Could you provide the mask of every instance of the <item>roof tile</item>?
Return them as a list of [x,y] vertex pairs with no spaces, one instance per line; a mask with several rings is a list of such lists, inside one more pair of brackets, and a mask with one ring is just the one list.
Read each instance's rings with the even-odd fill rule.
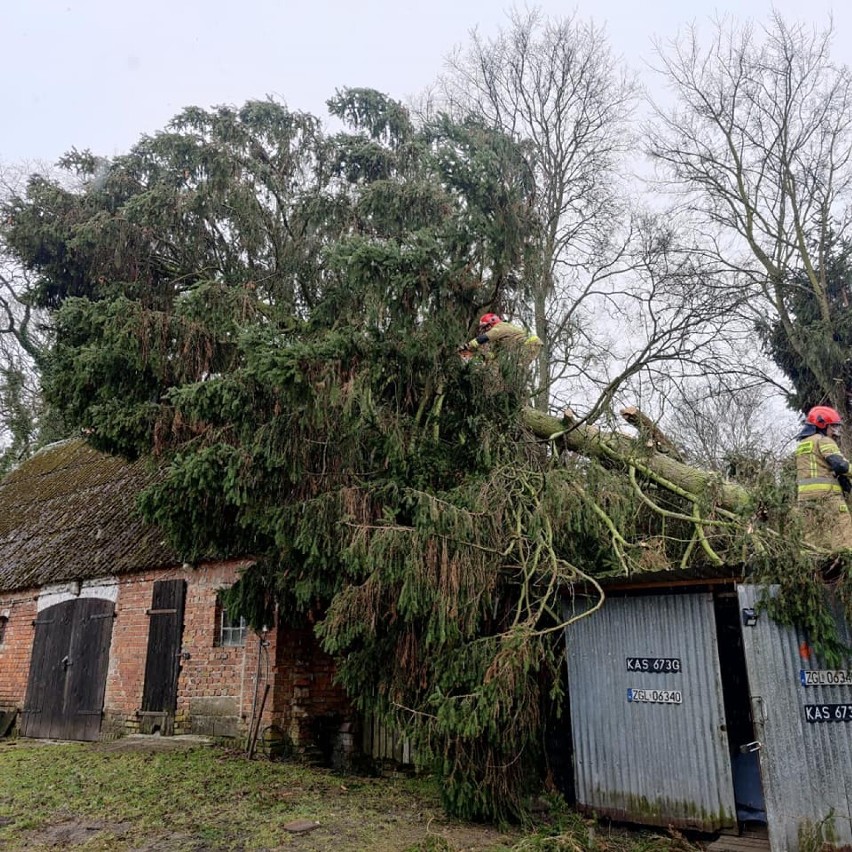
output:
[[9,473],[0,483],[0,591],[34,587],[51,583],[90,579],[109,574],[122,574],[170,566],[180,562],[180,557],[166,545],[162,531],[142,520],[136,508],[136,497],[157,475],[143,459],[132,463],[96,451],[79,438],[47,446]]

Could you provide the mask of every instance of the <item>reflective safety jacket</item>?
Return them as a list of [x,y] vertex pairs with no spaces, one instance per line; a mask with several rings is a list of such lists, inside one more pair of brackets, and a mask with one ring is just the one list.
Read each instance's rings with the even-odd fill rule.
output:
[[535,335],[528,335],[526,331],[519,327],[504,321],[496,324],[487,331],[468,342],[467,346],[468,350],[475,350],[479,347],[486,344],[494,344],[505,345],[509,347],[523,347],[526,352],[537,353],[541,347],[541,340]]
[[831,438],[815,430],[809,434],[807,428],[799,437],[799,442],[796,449],[797,482],[798,500],[805,501],[824,498],[835,494],[842,499],[843,490],[841,482],[845,480],[850,468],[849,463],[842,454],[836,442]]

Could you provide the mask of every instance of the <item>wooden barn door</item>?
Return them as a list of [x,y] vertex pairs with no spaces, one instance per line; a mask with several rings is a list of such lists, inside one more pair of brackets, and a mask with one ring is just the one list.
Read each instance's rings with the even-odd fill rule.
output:
[[26,699],[22,716],[21,733],[25,737],[83,740],[95,740],[99,737],[108,664],[114,609],[112,601],[96,598],[77,598],[56,604],[43,610],[34,622],[35,632]]
[[173,734],[174,713],[176,709],[184,614],[186,584],[184,580],[154,582],[151,608],[149,612],[149,632],[141,713],[142,719],[141,732],[150,733],[157,730],[164,734]]
[[69,648],[63,719],[64,739],[92,741],[99,738],[102,717],[115,606],[111,601],[95,598],[84,598],[76,601],[75,616]]
[[22,714],[21,732],[24,737],[47,738],[51,737],[51,729],[61,717],[68,669],[67,662],[74,610],[77,600],[68,600],[42,610],[34,622],[35,632],[28,681],[27,694]]

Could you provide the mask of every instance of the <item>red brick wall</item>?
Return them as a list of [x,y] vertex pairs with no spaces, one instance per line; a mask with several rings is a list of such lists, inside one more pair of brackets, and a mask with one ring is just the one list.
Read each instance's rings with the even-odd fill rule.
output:
[[[327,752],[329,739],[350,727],[351,711],[343,690],[333,684],[333,660],[321,651],[310,628],[297,629],[271,626],[260,649],[258,636],[249,630],[245,647],[220,647],[217,643],[217,591],[234,583],[243,564],[231,561],[193,568],[189,566],[121,577],[119,581],[105,693],[103,735],[108,737],[139,730],[147,648],[150,607],[154,581],[184,579],[187,586],[175,732],[235,736],[247,733],[255,700],[260,706],[267,682],[270,688],[259,729],[265,736],[275,732],[300,752]],[[0,654],[0,705],[23,707],[34,631],[32,622],[36,615],[36,591],[29,591],[0,599],[0,612],[9,609],[9,620]]]
[[145,667],[149,616],[145,613],[151,604],[151,597],[154,579],[170,577],[165,571],[154,574],[131,575],[120,579],[117,598],[104,700],[105,728],[108,733],[122,733],[125,726],[129,732],[138,729],[136,711],[140,708]]
[[[218,707],[205,706],[204,711],[214,709],[236,721],[238,729],[245,725],[250,712],[258,642],[252,633],[245,647],[220,647],[216,645],[216,598],[219,590],[232,584],[237,579],[240,563],[229,562],[202,566],[198,568],[184,567],[123,577],[119,587],[105,699],[105,710],[111,732],[119,733],[122,728],[130,731],[138,729],[138,711],[141,706],[144,681],[150,608],[154,581],[183,579],[187,583],[185,605],[181,668],[178,684],[178,702],[175,723],[175,733],[192,732],[194,706],[207,699],[220,699]],[[233,725],[220,724],[217,731],[210,729],[203,733],[238,733]]]
[[[187,588],[184,627],[183,648],[189,657],[183,661],[180,676],[177,715],[179,727],[211,734],[235,734],[223,720],[221,730],[210,710],[226,712],[231,705],[241,733],[247,729],[251,714],[258,672],[259,637],[252,631],[248,631],[245,647],[219,646],[216,598],[219,590],[232,584],[237,576],[237,567],[232,564],[219,564],[196,572]],[[272,679],[276,675],[271,665],[264,665],[267,652],[274,660],[275,632],[270,629],[265,640],[269,643],[262,649],[257,701],[259,706],[266,675]],[[264,712],[272,711],[268,703]]]
[[324,750],[329,736],[334,734],[334,727],[345,732],[351,728],[352,712],[348,699],[343,689],[334,683],[334,662],[320,648],[310,628],[283,628],[279,629],[278,653],[276,661],[278,676],[274,691],[275,722],[299,751]]
[[0,707],[22,707],[25,699],[31,652],[35,629],[32,623],[36,616],[36,593],[32,590],[10,594],[0,593],[0,617],[8,616],[5,626],[3,641],[0,645]]

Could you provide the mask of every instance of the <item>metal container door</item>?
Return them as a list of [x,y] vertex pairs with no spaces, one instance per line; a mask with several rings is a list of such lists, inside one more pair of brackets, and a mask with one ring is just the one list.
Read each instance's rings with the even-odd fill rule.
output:
[[726,732],[713,600],[709,593],[608,599],[601,609],[566,627],[567,657],[577,801],[579,807],[617,820],[711,831],[737,825],[731,765]]
[[[759,755],[771,849],[792,852],[802,849],[852,848],[852,660],[841,670],[830,670],[816,660],[802,632],[779,625],[765,614],[756,613],[761,595],[761,587],[741,584],[737,589],[743,616],[743,640],[756,735],[761,744]],[[838,624],[847,644],[852,644],[849,628],[838,614]]]

